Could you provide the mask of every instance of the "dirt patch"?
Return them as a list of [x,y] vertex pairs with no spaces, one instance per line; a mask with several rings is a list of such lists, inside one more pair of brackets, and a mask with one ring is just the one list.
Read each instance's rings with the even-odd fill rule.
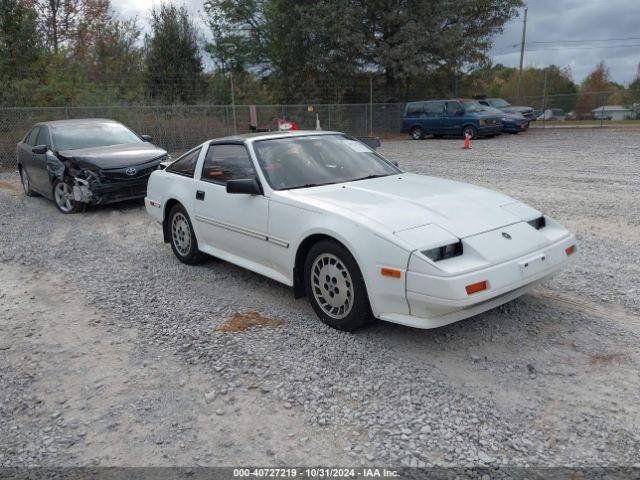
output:
[[9,190],[9,191],[18,192],[20,191],[20,187],[18,185],[11,183],[3,181],[0,181],[0,189]]
[[631,359],[630,355],[626,352],[610,352],[606,353],[589,354],[589,361],[590,365],[607,364],[616,363],[618,364],[627,362]]
[[237,332],[259,327],[272,327],[276,328],[283,325],[283,321],[278,319],[273,319],[262,315],[254,311],[242,313],[237,313],[232,316],[222,325],[213,330],[217,332]]

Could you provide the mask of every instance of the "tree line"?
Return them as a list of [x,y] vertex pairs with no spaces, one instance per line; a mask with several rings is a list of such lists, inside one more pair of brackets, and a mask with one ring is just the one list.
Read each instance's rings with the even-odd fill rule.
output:
[[[186,8],[165,2],[151,9],[148,16],[149,28],[143,31],[139,18],[122,19],[107,0],[0,0],[0,103],[5,106],[74,106],[148,104],[230,104],[232,77],[236,102],[243,104],[314,103],[359,103],[369,101],[371,91],[375,102],[398,102],[435,97],[468,96],[479,93],[516,99],[518,72],[512,68],[492,64],[489,54],[493,39],[524,5],[522,0],[235,0],[204,0],[202,16],[208,31],[202,32]],[[573,82],[570,71],[555,66],[525,69],[521,80],[524,95],[556,95],[608,89],[620,91],[620,104],[637,99],[609,79],[606,65],[599,65],[581,86]],[[587,102],[567,96],[564,108],[588,108]],[[638,80],[631,86],[640,89]]]

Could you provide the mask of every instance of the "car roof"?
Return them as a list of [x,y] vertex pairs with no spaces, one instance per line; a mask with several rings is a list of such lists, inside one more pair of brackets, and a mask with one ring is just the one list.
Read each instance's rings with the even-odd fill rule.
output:
[[284,131],[262,132],[251,133],[234,135],[216,138],[209,140],[209,142],[223,143],[226,142],[251,142],[257,140],[282,138],[286,138],[315,135],[345,135],[344,133],[335,131],[300,130],[296,130],[294,131]]
[[83,119],[69,119],[38,122],[33,126],[49,126],[53,127],[62,126],[68,126],[85,124],[100,123],[115,123],[119,124],[121,123],[111,119],[97,118],[85,118]]

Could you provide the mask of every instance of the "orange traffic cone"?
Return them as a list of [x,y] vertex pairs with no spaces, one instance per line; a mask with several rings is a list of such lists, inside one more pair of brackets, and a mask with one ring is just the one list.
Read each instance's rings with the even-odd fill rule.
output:
[[464,144],[462,148],[465,149],[469,149],[471,148],[470,141],[470,137],[468,133],[466,133],[465,136],[465,140]]

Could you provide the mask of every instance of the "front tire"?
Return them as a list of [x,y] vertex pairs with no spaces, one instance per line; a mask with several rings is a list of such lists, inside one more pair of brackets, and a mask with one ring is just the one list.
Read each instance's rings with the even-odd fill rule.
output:
[[419,140],[423,139],[424,135],[424,133],[421,127],[413,127],[411,130],[410,134],[412,139],[415,140]]
[[204,256],[198,249],[197,239],[190,219],[186,211],[182,205],[177,204],[171,210],[169,214],[169,224],[168,224],[171,246],[174,254],[181,262],[191,265],[199,263],[203,260]]
[[462,135],[464,139],[468,133],[470,140],[474,140],[477,139],[478,135],[478,130],[472,125],[468,125],[463,128]]
[[61,180],[56,179],[53,184],[53,195],[54,201],[59,211],[65,214],[75,214],[83,211],[85,207],[84,203],[76,201],[73,194],[73,188],[67,183]]
[[19,169],[19,173],[21,178],[21,182],[25,195],[29,197],[33,197],[37,196],[36,192],[33,191],[31,187],[30,180],[29,180],[27,172],[21,167]]
[[346,248],[334,241],[328,240],[322,240],[312,247],[307,256],[304,269],[306,292],[310,302],[317,316],[326,324],[336,329],[344,331],[353,331],[364,326],[372,320],[372,315],[364,279],[356,261]]

